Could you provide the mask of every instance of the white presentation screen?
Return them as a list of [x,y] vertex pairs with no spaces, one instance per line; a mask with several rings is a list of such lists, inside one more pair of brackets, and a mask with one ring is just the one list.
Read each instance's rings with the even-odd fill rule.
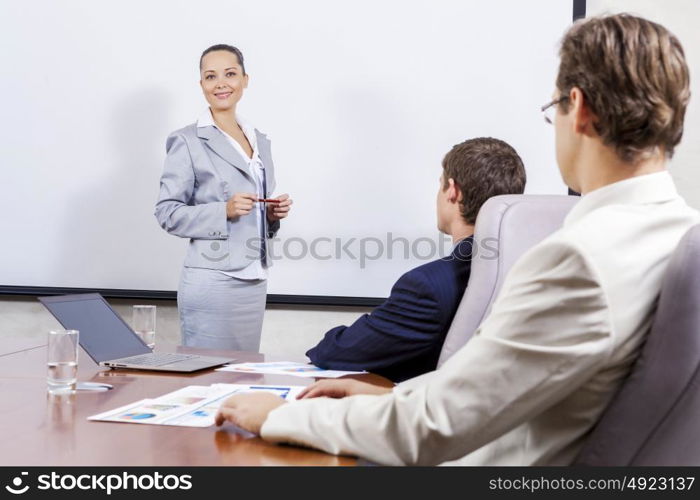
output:
[[202,50],[216,43],[229,43],[242,49],[250,82],[238,111],[271,139],[279,194],[289,192],[295,203],[273,246],[268,294],[362,297],[386,297],[394,281],[406,270],[450,252],[452,242],[440,237],[436,226],[435,201],[442,157],[454,144],[476,136],[494,136],[513,144],[527,165],[527,193],[566,194],[555,163],[553,128],[543,122],[539,107],[552,98],[559,41],[572,19],[572,1],[456,0],[404,1],[251,0],[46,1],[0,3],[0,64],[4,70],[0,86],[0,157],[2,173],[0,286],[176,291],[187,241],[164,233],[153,216],[169,132],[194,122],[206,105],[199,86],[198,60]]

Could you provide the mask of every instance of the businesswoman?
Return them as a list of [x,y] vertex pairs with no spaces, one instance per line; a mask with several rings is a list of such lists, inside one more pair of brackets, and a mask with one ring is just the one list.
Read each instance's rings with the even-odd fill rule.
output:
[[266,298],[269,257],[267,252],[268,240],[279,230],[280,220],[288,215],[292,202],[287,194],[276,197],[277,203],[265,203],[257,200],[270,197],[275,188],[275,179],[269,139],[237,114],[236,108],[248,84],[243,55],[237,48],[227,45],[215,45],[205,50],[200,59],[200,86],[209,105],[196,122],[169,135],[166,142],[166,157],[155,214],[160,225],[170,234],[190,239],[178,289],[178,306],[184,345],[217,349],[258,351]]

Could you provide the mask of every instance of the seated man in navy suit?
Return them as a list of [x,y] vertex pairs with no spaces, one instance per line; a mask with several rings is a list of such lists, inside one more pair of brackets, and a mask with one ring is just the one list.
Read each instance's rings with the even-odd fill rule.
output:
[[477,214],[483,203],[492,196],[523,193],[526,177],[522,161],[516,151],[505,142],[491,138],[475,138],[454,146],[442,161],[443,170],[437,195],[437,209],[438,229],[452,237],[454,248],[450,256],[422,265],[404,274],[392,288],[389,298],[369,314],[365,314],[349,326],[338,326],[327,332],[319,344],[306,353],[313,364],[326,369],[353,370],[367,370],[398,382],[411,378],[435,369],[444,339],[463,295],[469,279],[474,227]]

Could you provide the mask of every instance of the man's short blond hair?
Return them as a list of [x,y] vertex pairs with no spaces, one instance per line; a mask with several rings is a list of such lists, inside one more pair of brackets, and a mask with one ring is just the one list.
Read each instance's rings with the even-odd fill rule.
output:
[[[670,158],[682,137],[685,112],[690,97],[688,68],[682,46],[676,37],[660,24],[627,14],[595,17],[577,22],[564,36],[560,51],[560,65],[556,84],[561,95],[566,96],[574,86],[583,92],[586,105],[596,116],[595,129],[606,145],[613,148],[624,162],[635,163],[661,150]],[[565,99],[558,105],[566,112],[570,103]]]

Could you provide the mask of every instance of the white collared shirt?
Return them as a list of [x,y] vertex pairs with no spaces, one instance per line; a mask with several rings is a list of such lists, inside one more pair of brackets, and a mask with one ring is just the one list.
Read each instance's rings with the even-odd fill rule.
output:
[[[213,119],[210,109],[207,107],[197,121],[197,127],[213,126],[219,130],[241,157],[246,161],[249,168],[254,174],[258,198],[265,198],[266,194],[264,188],[264,165],[259,155],[255,129],[240,115],[236,114],[236,120],[253,150],[252,157],[249,157],[239,143],[227,133],[217,126]],[[252,280],[268,279],[268,271],[261,259],[256,259],[243,269],[236,271],[219,271],[229,276],[239,279]],[[256,203],[252,215],[256,218],[261,238],[265,238],[265,203]]]
[[586,194],[566,217],[564,227],[528,251],[513,265],[490,312],[471,339],[437,370],[403,382],[383,396],[358,395],[341,399],[321,398],[305,399],[284,404],[270,412],[260,432],[266,441],[299,443],[337,454],[358,455],[380,464],[435,464],[456,460],[466,465],[567,465],[573,462],[589,433],[631,369],[650,328],[665,271],[671,255],[684,233],[700,221],[698,212],[688,207],[678,194],[669,173],[663,172],[623,180]]

